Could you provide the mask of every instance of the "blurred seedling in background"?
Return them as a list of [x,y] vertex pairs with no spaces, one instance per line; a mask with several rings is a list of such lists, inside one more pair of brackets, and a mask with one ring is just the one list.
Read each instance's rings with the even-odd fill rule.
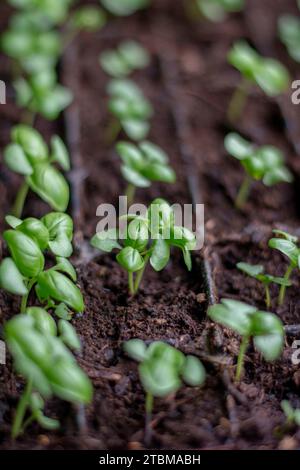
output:
[[[37,113],[49,120],[54,120],[72,102],[72,92],[57,82],[56,65],[65,48],[76,35],[82,30],[93,31],[102,27],[106,21],[105,15],[100,8],[91,6],[80,8],[73,12],[69,12],[69,8],[72,2],[66,1],[31,1],[17,2],[11,2],[22,9],[13,15],[9,25],[9,29],[1,36],[1,44],[4,52],[13,59],[13,73],[17,104],[26,110],[24,121],[32,124]],[[54,25],[60,24],[65,21],[63,32],[53,29]]]
[[65,212],[69,202],[69,186],[63,175],[57,169],[54,164],[59,164],[63,170],[68,171],[70,168],[70,161],[68,152],[63,142],[59,136],[53,136],[51,140],[51,149],[49,150],[47,145],[40,133],[30,126],[22,125],[18,125],[12,128],[11,137],[12,142],[4,149],[4,160],[9,169],[24,176],[24,180],[17,194],[14,206],[12,212],[14,216],[19,217],[22,215],[24,205],[29,189],[36,193],[39,197],[47,203],[55,210]]
[[272,186],[281,182],[290,183],[293,181],[293,175],[285,165],[283,153],[276,147],[269,145],[258,147],[246,140],[237,133],[229,133],[225,138],[224,144],[227,151],[230,155],[239,160],[245,171],[246,175],[235,200],[235,206],[240,209],[244,206],[248,198],[252,182],[256,180],[262,181],[267,186]]
[[153,114],[153,110],[151,104],[145,97],[142,91],[133,81],[126,79],[112,79],[108,86],[108,93],[110,97],[108,107],[109,105],[109,110],[116,120],[109,125],[107,141],[114,141],[122,129],[129,138],[135,141],[139,141],[145,139],[149,133],[150,127],[149,120]]
[[176,175],[174,171],[168,164],[169,159],[167,154],[159,147],[148,141],[144,141],[137,145],[127,142],[117,142],[116,149],[122,160],[121,172],[123,176],[128,183],[126,194],[128,198],[128,207],[133,203],[136,187],[143,188],[149,187],[151,183],[157,181],[167,183],[174,183],[176,180]]
[[102,5],[112,14],[118,16],[128,16],[134,13],[139,10],[141,10],[149,6],[151,2],[150,0],[100,0]]
[[145,68],[150,62],[150,57],[146,49],[137,42],[130,40],[129,41],[125,41],[120,44],[117,49],[104,51],[100,56],[100,63],[103,70],[109,75],[115,78],[123,78],[129,75],[136,70]]
[[196,4],[202,16],[207,19],[214,22],[219,22],[223,21],[226,17],[228,13],[232,13],[241,11],[244,8],[245,2],[244,0],[196,0]]
[[249,276],[254,278],[258,281],[261,282],[265,289],[265,298],[266,308],[269,309],[271,308],[271,304],[270,287],[271,284],[276,284],[282,286],[288,287],[292,285],[291,281],[285,279],[281,277],[277,277],[264,273],[264,267],[261,265],[253,265],[243,262],[237,263],[237,268]]
[[282,42],[286,47],[289,54],[291,58],[297,62],[300,62],[300,18],[296,17],[292,15],[287,14],[283,15],[279,18],[278,25],[278,33],[280,38]]
[[300,409],[294,409],[291,405],[288,400],[283,400],[281,403],[281,407],[285,415],[286,419],[286,426],[289,427],[293,425],[300,426]]
[[258,54],[246,41],[240,40],[234,44],[228,55],[228,62],[232,65],[241,73],[241,81],[233,95],[228,108],[228,119],[233,125],[240,116],[246,102],[251,86],[258,85],[267,96],[274,97],[281,95],[288,90],[290,82],[290,77],[286,68],[277,60],[270,58],[265,58]]
[[[196,243],[195,235],[187,228],[175,225],[175,217],[173,209],[167,202],[162,199],[155,199],[149,207],[146,216],[130,215],[126,216],[129,221],[124,237],[120,237],[120,231],[113,229],[96,233],[91,241],[92,246],[104,252],[110,252],[114,249],[120,250],[116,258],[121,267],[128,272],[128,279],[129,291],[131,295],[135,295],[138,290],[144,274],[147,265],[149,261],[153,269],[158,272],[165,268],[169,261],[171,247],[178,247],[182,252],[185,264],[190,271],[192,267],[191,250],[195,249]],[[123,242],[123,246],[119,243]]]
[[[289,260],[289,264],[284,276],[284,280],[288,281],[293,271],[300,268],[300,249],[298,246],[298,237],[289,234],[289,233],[279,230],[273,230],[273,233],[278,236],[269,240],[268,244],[270,248],[277,250],[286,256]],[[278,304],[283,306],[287,286],[283,284],[280,289],[278,300]]]
[[133,339],[124,343],[124,349],[128,356],[140,363],[138,368],[140,379],[146,394],[146,400],[145,407],[146,413],[145,442],[147,446],[151,444],[151,425],[154,397],[165,397],[178,391],[184,383],[190,386],[199,387],[205,383],[206,373],[204,367],[199,359],[194,356],[189,355],[185,356],[182,352],[167,344],[160,341],[156,341],[152,343],[147,347],[143,341],[138,339]]
[[[25,313],[29,295],[33,287],[40,302],[48,309],[53,309],[58,317],[67,319],[71,317],[71,310],[78,312],[83,312],[84,308],[83,298],[79,288],[75,284],[77,277],[75,269],[68,259],[72,255],[73,220],[66,214],[53,212],[46,215],[41,219],[29,218],[22,220],[12,216],[7,216],[6,221],[12,228],[3,232],[3,237],[7,244],[11,257],[4,258],[0,265],[0,287],[8,292],[22,297],[21,306],[21,313]],[[44,254],[49,251],[55,258],[55,265],[45,271],[45,259]]]
[[222,299],[221,303],[209,307],[208,311],[208,315],[213,321],[222,325],[238,333],[242,338],[240,349],[238,357],[235,378],[238,383],[241,379],[243,371],[245,354],[252,337],[256,349],[260,352],[267,361],[272,361],[278,358],[281,354],[283,348],[284,336],[284,330],[281,320],[275,314],[257,310],[257,308],[242,302],[229,299]]
[[[75,404],[87,404],[91,402],[92,396],[92,386],[89,379],[77,364],[75,359],[68,347],[75,350],[80,350],[80,340],[71,324],[63,320],[58,321],[58,329],[52,317],[44,309],[37,307],[32,307],[22,314],[14,317],[5,324],[4,331],[4,338],[13,357],[15,370],[26,379],[26,386],[18,404],[12,428],[12,439],[22,434],[28,425],[36,421],[45,429],[54,430],[59,427],[59,422],[44,415],[44,399],[48,399],[53,395]],[[29,412],[26,420],[24,416]]]

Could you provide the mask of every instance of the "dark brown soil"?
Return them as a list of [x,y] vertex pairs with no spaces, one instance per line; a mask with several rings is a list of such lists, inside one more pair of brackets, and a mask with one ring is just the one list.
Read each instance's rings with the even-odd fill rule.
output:
[[[75,318],[73,322],[82,340],[83,350],[78,360],[93,381],[95,390],[93,404],[86,409],[86,423],[82,422],[82,412],[53,399],[46,412],[62,421],[62,429],[56,433],[48,433],[33,425],[17,443],[9,441],[9,429],[15,407],[23,386],[21,379],[13,374],[9,359],[0,379],[0,448],[111,449],[143,449],[144,395],[138,379],[136,364],[126,358],[122,351],[122,342],[136,336],[148,341],[162,339],[186,352],[199,356],[207,367],[208,379],[203,389],[184,388],[173,397],[155,402],[152,447],[174,449],[247,449],[294,448],[300,445],[300,434],[291,429],[285,439],[281,427],[285,421],[279,404],[283,398],[290,399],[294,406],[300,406],[299,392],[300,376],[298,368],[291,363],[293,337],[288,337],[282,358],[274,364],[266,364],[251,347],[247,353],[245,378],[239,386],[232,386],[232,375],[240,341],[235,335],[210,323],[205,317],[208,297],[203,270],[203,252],[210,263],[217,296],[239,299],[263,308],[263,289],[236,269],[236,262],[263,263],[270,274],[283,275],[287,261],[266,247],[274,227],[299,233],[298,185],[300,164],[286,129],[281,103],[271,102],[254,89],[238,127],[241,132],[258,143],[276,144],[285,152],[288,163],[295,175],[295,184],[268,189],[256,183],[243,214],[233,209],[233,200],[243,177],[239,164],[224,153],[223,140],[229,128],[224,124],[227,105],[239,75],[226,63],[226,53],[232,42],[242,36],[254,42],[261,24],[253,24],[253,4],[241,15],[234,15],[222,24],[188,22],[179,3],[157,0],[151,10],[127,19],[113,20],[97,35],[82,34],[66,54],[62,79],[73,89],[76,99],[66,124],[78,113],[80,125],[80,144],[76,154],[75,171],[70,176],[75,186],[82,184],[82,198],[77,203],[76,233],[77,251],[74,261],[78,265],[79,282],[85,296],[86,310],[83,316]],[[152,53],[152,66],[134,76],[155,107],[150,138],[167,150],[179,178],[175,186],[155,184],[148,191],[137,191],[137,201],[149,203],[156,196],[164,197],[171,202],[190,203],[195,194],[190,192],[188,175],[192,174],[199,186],[198,201],[206,204],[206,239],[204,251],[195,256],[193,272],[188,275],[176,251],[167,268],[159,275],[148,269],[138,296],[128,299],[126,277],[112,256],[94,256],[83,249],[97,224],[96,207],[103,202],[116,203],[124,188],[119,169],[119,160],[112,147],[105,142],[105,130],[108,124],[105,89],[108,79],[99,67],[98,58],[101,51],[128,37],[139,39]],[[287,325],[299,324],[298,275],[294,274],[294,286],[288,290],[285,306],[279,309],[276,305],[276,287],[272,292],[274,302],[273,309]],[[289,65],[287,55],[274,39],[274,18],[291,6],[292,1],[277,0],[264,18],[264,32],[272,31],[267,54],[276,54]],[[1,222],[11,203],[11,189],[17,183],[1,164],[0,195]],[[10,126],[20,117],[11,100],[1,121],[1,148],[8,142]],[[18,311],[18,301],[10,296],[0,293],[0,325]],[[38,126],[47,138],[52,132],[63,131],[61,124],[50,126],[39,119]],[[26,214],[39,214],[43,209],[34,197],[27,203]],[[180,134],[176,125],[176,111],[182,116],[185,132]],[[187,167],[183,152],[191,148],[193,159]],[[271,2],[254,2],[257,7]],[[173,99],[174,86],[178,97]],[[8,70],[7,60],[3,70]]]

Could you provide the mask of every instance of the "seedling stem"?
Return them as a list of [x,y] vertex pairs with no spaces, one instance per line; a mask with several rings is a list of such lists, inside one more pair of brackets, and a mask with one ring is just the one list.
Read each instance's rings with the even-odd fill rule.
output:
[[30,292],[32,288],[36,281],[35,279],[30,281],[27,288],[28,290],[27,294],[26,294],[22,297],[21,304],[20,313],[25,313],[27,308],[27,303]]
[[151,425],[153,406],[154,398],[152,394],[149,392],[146,393],[145,406],[146,415],[145,424],[145,444],[146,446],[150,446],[151,442],[152,432]]
[[12,428],[12,438],[15,439],[20,433],[22,429],[22,425],[24,418],[26,410],[32,390],[32,380],[28,380],[23,394],[20,400],[19,400]]
[[271,307],[271,300],[270,289],[269,284],[265,284],[265,289],[266,297],[266,301],[265,299],[267,309],[270,309]]
[[233,94],[233,95],[229,104],[227,115],[228,120],[231,124],[235,124],[240,116],[245,105],[247,100],[249,89],[251,84],[246,78],[242,78],[240,83]]
[[12,211],[12,215],[13,215],[19,219],[22,215],[24,205],[29,189],[29,188],[28,184],[24,181],[18,191],[15,201]]
[[236,382],[239,382],[240,381],[243,370],[244,359],[245,353],[249,344],[250,337],[246,335],[246,336],[243,337],[240,347],[237,364],[236,373],[236,377],[235,375]]
[[237,195],[235,202],[235,204],[236,208],[241,209],[245,204],[248,198],[251,186],[252,180],[252,179],[247,173]]
[[127,203],[129,207],[133,204],[136,188],[133,184],[128,184],[125,194],[127,198]]
[[[278,298],[278,303],[280,306],[283,305],[285,296],[286,288],[285,284],[280,287],[279,297]],[[294,267],[293,263],[291,263],[288,268],[284,276],[284,278],[287,282],[289,279],[291,274],[294,269]]]

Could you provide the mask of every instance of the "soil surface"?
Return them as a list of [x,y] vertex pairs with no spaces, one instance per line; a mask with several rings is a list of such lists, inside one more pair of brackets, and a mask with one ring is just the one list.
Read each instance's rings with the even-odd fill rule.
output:
[[[94,401],[85,411],[56,400],[49,401],[46,412],[61,421],[61,429],[55,433],[47,433],[34,424],[15,444],[9,438],[10,427],[16,405],[24,385],[22,379],[13,373],[10,357],[5,367],[1,366],[0,387],[0,449],[144,449],[144,394],[139,381],[136,364],[123,354],[122,342],[136,337],[149,341],[160,339],[202,359],[207,370],[207,380],[203,389],[183,387],[175,396],[155,400],[152,449],[292,449],[300,446],[300,433],[293,429],[284,429],[284,418],[280,405],[281,399],[289,399],[295,407],[299,406],[300,371],[291,361],[293,336],[287,336],[282,359],[268,365],[251,346],[247,352],[245,374],[241,385],[233,385],[234,368],[240,340],[236,335],[211,323],[206,317],[207,304],[212,298],[228,297],[248,302],[264,310],[264,292],[256,281],[243,275],[235,266],[240,261],[263,264],[269,274],[284,275],[287,261],[266,246],[274,228],[280,228],[299,235],[299,192],[300,162],[287,123],[287,112],[290,108],[290,94],[276,101],[267,99],[254,87],[237,129],[258,144],[277,144],[285,153],[287,162],[295,177],[294,184],[265,188],[260,182],[253,185],[251,196],[243,212],[237,212],[232,203],[244,176],[239,164],[224,152],[223,138],[231,128],[226,122],[226,107],[240,76],[226,62],[227,50],[236,39],[244,37],[265,54],[280,58],[289,68],[294,79],[300,72],[276,38],[274,26],[280,14],[286,10],[296,13],[293,1],[251,1],[242,14],[232,15],[223,23],[217,25],[186,17],[181,1],[155,0],[151,9],[125,19],[112,19],[102,31],[93,35],[82,33],[66,52],[61,69],[61,79],[74,92],[75,100],[63,119],[52,125],[38,118],[37,125],[47,140],[55,131],[67,137],[72,156],[73,170],[68,176],[74,190],[69,212],[75,217],[76,226],[74,259],[86,305],[84,314],[72,319],[84,346],[78,360],[94,383]],[[116,204],[125,187],[120,174],[120,163],[113,144],[106,141],[109,122],[106,88],[109,79],[100,68],[98,58],[102,50],[115,46],[125,38],[138,39],[152,54],[151,66],[133,75],[155,108],[149,138],[167,151],[178,178],[175,185],[154,184],[150,189],[137,192],[136,200],[147,204],[157,196],[181,204],[195,202],[205,204],[205,247],[195,254],[192,273],[186,272],[179,253],[175,251],[167,268],[160,275],[148,269],[138,295],[133,299],[128,297],[126,275],[118,266],[113,255],[100,255],[88,248],[88,240],[95,232],[97,222],[96,209],[101,202]],[[9,103],[1,107],[0,128],[1,163],[0,190],[0,222],[2,229],[19,182],[2,164],[3,147],[9,142],[9,130],[22,116],[14,104],[13,90],[9,87]],[[273,311],[281,317],[285,325],[299,324],[300,307],[298,295],[299,277],[296,273],[282,308],[276,306],[277,288],[272,289]],[[19,299],[0,292],[0,324],[18,312]],[[48,209],[32,195],[27,201],[25,215],[39,215]],[[10,61],[1,57],[0,75],[10,83]],[[2,30],[7,22],[8,10],[1,4],[0,14]],[[212,275],[212,293],[206,288],[209,271]]]

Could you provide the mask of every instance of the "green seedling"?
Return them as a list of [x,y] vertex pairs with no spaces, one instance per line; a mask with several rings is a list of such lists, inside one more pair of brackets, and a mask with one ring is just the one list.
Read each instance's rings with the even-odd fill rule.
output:
[[261,282],[265,289],[265,301],[267,309],[271,309],[271,305],[270,284],[276,284],[280,286],[284,286],[287,287],[291,286],[292,282],[281,277],[277,277],[264,273],[264,267],[261,265],[253,265],[243,262],[237,263],[237,268],[249,276],[254,278],[258,281]]
[[136,70],[145,68],[149,64],[150,60],[149,54],[145,48],[135,41],[123,41],[116,50],[105,50],[100,56],[100,63],[103,70],[109,75],[116,78],[123,78],[129,75]]
[[242,336],[242,340],[238,357],[235,380],[240,381],[243,370],[244,358],[246,352],[251,338],[253,338],[254,345],[267,361],[272,361],[278,358],[282,352],[284,340],[284,330],[281,320],[275,314],[258,310],[254,307],[245,303],[229,299],[222,299],[220,304],[210,306],[208,310],[208,316],[214,321],[221,324],[226,327],[231,329]]
[[278,26],[278,30],[279,36],[282,42],[286,47],[291,58],[295,60],[296,62],[300,62],[300,51],[299,47],[300,43],[300,19],[292,15],[285,14],[287,15],[282,15],[279,19]]
[[123,176],[128,183],[126,194],[128,198],[128,205],[130,206],[133,201],[136,187],[143,188],[149,187],[152,182],[158,181],[166,183],[174,183],[176,180],[176,175],[173,169],[168,164],[169,159],[166,153],[159,147],[148,141],[144,141],[137,145],[127,142],[118,142],[116,146],[117,153],[118,153],[122,160],[121,172]]
[[[33,307],[24,314],[15,316],[7,322],[4,328],[4,336],[9,349],[13,357],[16,371],[26,379],[26,387],[18,404],[12,428],[12,435],[14,439],[24,432],[25,428],[33,421],[37,421],[43,428],[53,430],[59,428],[59,422],[44,415],[44,400],[54,395],[64,400],[77,404],[89,404],[92,398],[92,386],[86,374],[81,370],[67,346],[76,349],[80,349],[80,342],[73,327],[61,320],[58,325],[59,336],[57,336],[57,327],[51,316],[44,309]],[[24,418],[29,411],[28,419]]]
[[[295,269],[299,269],[300,265],[300,249],[298,246],[298,238],[289,234],[289,233],[279,230],[273,230],[273,232],[278,237],[270,239],[268,244],[270,248],[277,250],[286,256],[289,260],[289,265],[285,273],[284,278],[287,282],[289,280],[292,273]],[[286,290],[286,286],[282,285],[280,289],[278,300],[278,304],[281,306],[284,302]]]
[[233,46],[228,55],[228,62],[241,72],[242,79],[231,100],[228,110],[228,120],[234,124],[239,117],[243,109],[251,86],[254,84],[260,87],[267,96],[274,97],[282,94],[288,89],[290,82],[290,77],[286,68],[279,61],[269,58],[265,58],[261,56],[245,41],[238,41]]
[[156,341],[152,343],[147,347],[143,341],[138,339],[128,340],[124,345],[124,349],[128,356],[139,362],[139,374],[141,382],[146,393],[146,404],[145,402],[146,416],[145,437],[146,445],[150,444],[151,431],[150,427],[152,417],[154,397],[165,397],[179,390],[182,385],[182,381],[191,386],[201,386],[205,383],[206,373],[204,367],[199,359],[190,355],[186,356],[181,352],[173,347],[161,341]]
[[262,181],[265,186],[272,186],[282,182],[291,183],[293,180],[293,176],[284,163],[284,157],[282,152],[276,147],[269,145],[258,147],[246,140],[237,133],[229,133],[226,137],[224,142],[225,148],[229,154],[241,162],[246,174],[244,181],[236,197],[235,204],[237,208],[242,208],[247,201],[253,180]]
[[69,9],[74,2],[74,0],[8,0],[8,3],[14,7],[25,13],[32,14],[38,13],[43,21],[43,22],[52,26],[54,25],[61,24],[67,17]]
[[300,426],[300,409],[294,409],[291,405],[287,400],[283,400],[281,403],[281,407],[285,415],[286,419],[286,424],[288,427],[292,425],[295,425]]
[[226,17],[227,13],[231,13],[240,11],[244,8],[244,4],[245,4],[244,0],[196,0],[196,4],[202,16],[207,19],[214,22],[218,22],[223,21]]
[[[83,312],[84,306],[82,295],[79,289],[75,284],[76,280],[76,273],[74,268],[67,258],[72,254],[73,221],[66,213],[49,213],[41,219],[28,218],[23,221],[12,216],[7,216],[6,221],[12,228],[4,232],[3,236],[12,257],[4,258],[0,265],[0,287],[9,292],[22,297],[21,306],[21,314],[26,311],[29,294],[34,286],[39,301],[48,308],[54,309],[58,317],[65,318],[70,318],[71,313],[69,309],[79,312]],[[48,250],[55,258],[56,264],[45,271],[45,259],[44,254]]]
[[22,125],[18,125],[12,128],[11,138],[12,142],[4,149],[4,159],[6,164],[11,170],[24,176],[24,181],[18,192],[12,212],[16,217],[20,217],[22,213],[24,205],[29,189],[36,193],[39,197],[50,205],[50,207],[58,211],[64,212],[68,206],[69,200],[69,186],[63,175],[57,169],[54,164],[58,164],[67,172],[70,168],[70,162],[68,152],[63,142],[59,136],[53,136],[51,140],[51,149],[49,149],[40,133],[30,126]]
[[151,104],[145,97],[142,91],[133,81],[126,79],[112,79],[108,86],[108,94],[110,95],[109,106],[110,111],[116,120],[115,124],[110,131],[110,140],[114,140],[122,129],[129,138],[135,141],[139,141],[146,138],[150,129],[149,120],[153,114],[153,110]]
[[[125,233],[120,230],[112,229],[98,233],[92,238],[91,243],[95,248],[105,252],[110,252],[114,249],[120,250],[116,257],[118,262],[128,273],[129,293],[134,296],[138,290],[144,274],[145,269],[149,261],[153,269],[158,272],[165,268],[169,261],[170,255],[170,250],[172,246],[180,248],[189,271],[192,267],[191,250],[195,249],[196,243],[196,239],[193,233],[186,228],[175,225],[173,208],[167,202],[162,199],[155,199],[149,207],[146,216],[129,215],[130,222],[126,228]],[[123,242],[123,246],[119,243]]]
[[100,0],[102,4],[108,11],[114,15],[119,16],[128,16],[134,13],[139,10],[146,8],[150,4],[150,0],[121,0],[123,1],[117,0]]

